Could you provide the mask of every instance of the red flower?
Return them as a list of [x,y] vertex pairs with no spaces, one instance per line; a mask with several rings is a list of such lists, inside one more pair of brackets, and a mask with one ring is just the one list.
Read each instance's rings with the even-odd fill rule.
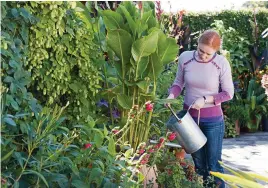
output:
[[144,158],[148,160],[150,158],[150,154],[146,154]]
[[139,152],[139,154],[142,154],[146,151],[144,149],[140,149]]
[[120,131],[116,129],[112,130],[113,135],[114,134],[116,134]]
[[143,165],[147,163],[148,161],[149,160],[142,159],[140,163]]
[[168,175],[171,175],[172,174],[172,170],[170,169],[167,170]]
[[153,153],[154,151],[153,147],[152,149],[151,147],[149,150],[149,153]]
[[165,139],[161,137],[159,140],[159,143],[162,144],[164,143]]
[[138,105],[134,105],[133,108],[133,109],[138,110],[139,106]]
[[159,149],[161,146],[161,144],[157,144],[153,147],[156,149]]
[[169,134],[168,139],[169,141],[173,141],[176,137],[176,133],[172,132],[174,133]]
[[89,143],[85,143],[87,144],[84,144],[84,149],[87,149],[91,147],[93,145]]
[[153,109],[153,105],[154,107],[153,103],[150,102],[152,101],[149,101],[145,103],[145,107],[148,112],[152,111]]
[[6,184],[7,182],[7,180],[3,178],[1,178],[1,184]]

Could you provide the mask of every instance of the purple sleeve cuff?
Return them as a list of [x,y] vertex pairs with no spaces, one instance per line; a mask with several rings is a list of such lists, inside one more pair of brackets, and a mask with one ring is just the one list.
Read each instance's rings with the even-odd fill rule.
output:
[[226,101],[231,100],[231,98],[229,94],[227,93],[229,92],[224,91],[222,92],[221,92],[215,95],[213,95],[214,99],[214,104],[217,105],[221,103]]
[[176,98],[180,95],[180,94],[182,90],[178,85],[172,85],[170,89],[169,90],[169,94],[173,94],[175,99]]

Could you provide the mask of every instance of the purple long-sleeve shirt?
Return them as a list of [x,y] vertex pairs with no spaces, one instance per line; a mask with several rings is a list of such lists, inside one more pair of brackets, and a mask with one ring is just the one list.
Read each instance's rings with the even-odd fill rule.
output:
[[[234,88],[232,79],[231,68],[229,63],[225,57],[221,55],[215,54],[212,59],[207,62],[203,62],[196,59],[195,56],[196,51],[186,51],[180,55],[179,60],[178,69],[175,80],[170,89],[170,93],[174,94],[175,98],[179,96],[184,86],[185,87],[184,108],[188,109],[187,108],[197,99],[204,96],[214,96],[214,104],[206,104],[200,111],[200,121],[206,122],[207,121],[216,121],[222,119],[223,114],[221,107],[221,103],[229,100],[233,98],[234,92]],[[195,119],[198,115],[198,111],[194,109],[190,109],[190,113]],[[219,88],[222,90],[219,93]]]

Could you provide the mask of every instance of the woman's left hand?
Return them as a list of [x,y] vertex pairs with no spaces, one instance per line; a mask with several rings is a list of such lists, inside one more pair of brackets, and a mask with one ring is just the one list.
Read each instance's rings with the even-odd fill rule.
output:
[[199,110],[204,107],[205,103],[205,101],[203,97],[199,98],[198,98],[193,105],[192,108]]

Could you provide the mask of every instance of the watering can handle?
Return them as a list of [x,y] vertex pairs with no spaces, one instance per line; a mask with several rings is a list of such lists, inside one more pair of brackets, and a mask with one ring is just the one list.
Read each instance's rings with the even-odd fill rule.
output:
[[175,112],[171,107],[169,103],[167,106],[170,110],[174,116],[175,116],[179,123],[180,121],[181,123],[181,120],[176,114]]
[[[200,108],[198,111],[198,126],[200,122]],[[195,102],[195,101],[189,106],[187,111],[189,112],[189,111]]]

